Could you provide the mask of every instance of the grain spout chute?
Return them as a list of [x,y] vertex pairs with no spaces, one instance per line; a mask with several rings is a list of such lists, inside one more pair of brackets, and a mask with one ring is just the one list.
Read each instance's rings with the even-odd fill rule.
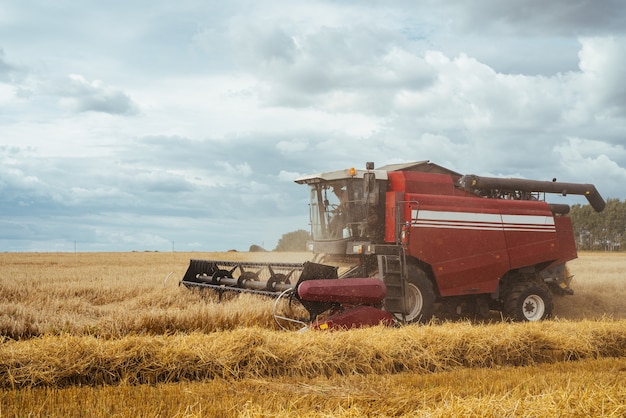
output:
[[511,178],[480,177],[475,175],[464,175],[458,182],[462,189],[487,196],[508,195],[515,199],[525,200],[523,194],[544,193],[560,194],[564,196],[569,194],[576,195],[581,195],[585,197],[596,212],[602,212],[606,205],[606,203],[593,184],[568,183],[553,181],[542,181]]

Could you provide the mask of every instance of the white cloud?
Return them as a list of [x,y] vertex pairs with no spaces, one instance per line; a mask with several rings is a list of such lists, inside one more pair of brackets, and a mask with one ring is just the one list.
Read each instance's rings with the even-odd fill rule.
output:
[[278,175],[278,179],[283,182],[292,182],[298,177],[302,175],[301,173],[293,172],[282,170],[281,169]]
[[457,171],[596,182],[600,191],[624,199],[626,96],[621,76],[626,72],[625,9],[612,0],[572,2],[530,2],[504,6],[496,0],[436,2],[304,2],[253,3],[236,1],[207,6],[206,2],[152,2],[149,8],[131,2],[107,5],[87,1],[68,9],[61,3],[41,5],[34,16],[29,2],[9,0],[0,27],[0,177],[2,221],[13,238],[0,241],[0,249],[53,248],[76,239],[91,249],[167,249],[172,239],[187,249],[247,248],[250,243],[264,241],[267,248],[285,232],[307,227],[307,189],[292,182],[297,175],[356,166],[428,159]]
[[302,139],[295,139],[293,140],[281,141],[277,143],[276,148],[282,153],[286,155],[296,152],[300,153],[305,151],[310,148],[309,141]]
[[605,38],[585,38],[581,39],[582,47],[580,53],[580,67],[583,73],[581,79],[591,105],[595,107],[595,113],[605,113],[612,114],[616,112],[621,116],[626,116],[626,88],[623,84],[623,79],[626,72],[626,37],[616,38],[609,37]]
[[0,83],[0,105],[4,106],[8,106],[15,98],[15,88],[7,84]]
[[[577,138],[569,138],[568,141],[555,145],[555,151],[559,159],[559,172],[565,175],[574,182],[587,183],[594,183],[604,197],[617,198],[623,199],[623,186],[626,182],[626,167],[618,161],[625,161],[626,151],[623,145],[610,145],[600,141]],[[607,178],[612,180],[606,183]]]
[[57,85],[54,89],[56,94],[61,97],[61,104],[76,112],[85,112],[90,111],[124,115],[130,115],[134,114],[138,111],[136,106],[128,95],[122,91],[106,85],[101,80],[87,81],[83,76],[76,74],[72,74],[67,77],[67,82]]

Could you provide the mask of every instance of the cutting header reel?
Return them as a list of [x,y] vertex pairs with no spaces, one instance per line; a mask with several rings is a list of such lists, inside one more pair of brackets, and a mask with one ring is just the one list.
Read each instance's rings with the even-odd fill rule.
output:
[[[391,325],[395,320],[392,314],[381,309],[386,295],[386,286],[379,278],[338,278],[337,267],[311,262],[299,263],[262,263],[207,260],[191,260],[188,269],[180,283],[188,288],[212,289],[218,293],[220,299],[225,292],[251,293],[276,298],[274,306],[274,318],[282,328],[284,322],[300,324],[306,329],[346,329],[380,324]],[[284,298],[300,303],[309,313],[308,321],[277,315],[278,302]],[[318,318],[323,314],[323,319]]]

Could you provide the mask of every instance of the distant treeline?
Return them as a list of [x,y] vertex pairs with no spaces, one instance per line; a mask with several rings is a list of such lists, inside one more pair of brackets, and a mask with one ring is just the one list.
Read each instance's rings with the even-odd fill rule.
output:
[[626,249],[626,201],[622,202],[618,199],[607,199],[607,205],[603,212],[597,213],[588,204],[584,205],[576,204],[572,206],[569,214],[572,220],[575,239],[578,250],[621,251]]

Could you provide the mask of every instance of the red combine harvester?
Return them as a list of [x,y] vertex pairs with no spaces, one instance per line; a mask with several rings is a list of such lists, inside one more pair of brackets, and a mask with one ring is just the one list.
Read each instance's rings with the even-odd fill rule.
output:
[[[568,205],[546,203],[545,194],[584,195],[594,210],[601,212],[606,203],[592,184],[583,184],[463,175],[427,161],[391,165],[375,169],[373,163],[367,163],[365,170],[349,169],[300,177],[294,181],[310,186],[310,212],[312,241],[307,244],[317,261],[300,264],[274,263],[244,263],[221,261],[192,260],[181,283],[188,287],[212,288],[220,292],[230,291],[249,292],[282,298],[289,295],[299,301],[309,312],[307,326],[321,329],[407,322],[428,322],[437,308],[443,312],[488,316],[493,309],[516,321],[535,321],[550,317],[553,307],[553,295],[572,295],[564,263],[577,257]],[[338,263],[349,266],[339,273]]]

